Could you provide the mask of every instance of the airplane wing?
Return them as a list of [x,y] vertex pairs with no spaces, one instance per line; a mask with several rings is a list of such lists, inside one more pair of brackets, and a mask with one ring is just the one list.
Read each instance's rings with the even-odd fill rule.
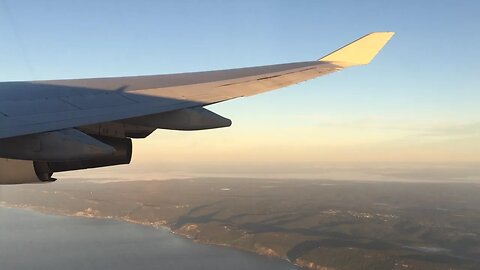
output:
[[[11,138],[23,135],[27,135],[118,121],[140,125],[145,122],[144,116],[163,115],[180,110],[201,107],[239,97],[248,96],[298,83],[340,70],[347,67],[368,64],[392,36],[394,32],[374,32],[363,37],[316,61],[303,62],[225,70],[177,74],[111,78],[18,82],[0,82],[0,139]],[[196,112],[196,116],[201,117],[206,112]],[[164,128],[169,128],[173,124],[166,123]]]

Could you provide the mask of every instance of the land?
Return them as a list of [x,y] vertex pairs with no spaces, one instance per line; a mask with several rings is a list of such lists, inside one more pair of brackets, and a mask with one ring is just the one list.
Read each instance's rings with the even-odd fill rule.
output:
[[0,199],[2,206],[21,207],[54,214],[115,219],[158,227],[163,226],[170,228],[172,232],[202,243],[228,246],[268,256],[284,258],[299,266],[310,269],[477,269],[480,262],[480,183],[427,182],[419,183],[323,180],[231,178],[194,178],[160,181],[136,181],[97,183],[83,179],[62,181],[50,184],[11,186],[0,188]]

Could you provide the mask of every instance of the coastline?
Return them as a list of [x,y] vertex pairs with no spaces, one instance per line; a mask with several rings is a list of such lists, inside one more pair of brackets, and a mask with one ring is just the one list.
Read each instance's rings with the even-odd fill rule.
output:
[[0,201],[0,207],[11,209],[19,209],[47,215],[70,217],[106,220],[111,220],[149,227],[159,230],[167,230],[170,234],[187,239],[195,243],[212,246],[223,247],[234,249],[238,251],[245,252],[253,255],[284,261],[290,263],[291,265],[300,269],[317,269],[315,268],[307,268],[304,266],[299,265],[291,261],[287,257],[278,256],[278,254],[273,255],[269,254],[263,254],[254,250],[244,248],[224,243],[218,243],[211,241],[202,241],[194,238],[186,233],[181,233],[180,230],[173,230],[172,227],[168,226],[166,221],[154,222],[143,222],[126,217],[110,216],[104,216],[96,214],[80,214],[80,212],[74,213],[59,210],[55,209],[25,204],[12,204],[4,201]]
[[[371,183],[299,180],[243,179],[190,179],[183,180],[95,184],[80,182],[58,183],[51,185],[30,185],[4,188],[0,203],[11,208],[20,208],[51,215],[103,219],[163,229],[191,242],[207,245],[227,247],[263,257],[269,257],[295,269],[329,270],[338,268],[347,269],[358,269],[359,264],[364,265],[363,269],[400,269],[406,264],[412,269],[477,269],[478,262],[477,249],[480,240],[477,226],[461,223],[467,216],[473,225],[480,224],[477,207],[480,200],[477,195],[480,188],[479,184]],[[463,238],[467,244],[460,249],[456,243]],[[409,233],[413,227],[415,233]]]

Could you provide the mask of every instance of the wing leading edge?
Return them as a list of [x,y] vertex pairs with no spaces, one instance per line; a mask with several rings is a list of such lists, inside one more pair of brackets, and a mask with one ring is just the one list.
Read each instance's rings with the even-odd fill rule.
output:
[[352,66],[368,64],[392,36],[393,32],[376,32],[365,36],[316,61],[214,71],[177,74],[130,77],[26,82],[8,82],[0,83],[0,139],[101,123],[128,119],[188,108],[203,106],[239,97],[252,95],[284,87],[311,79]]

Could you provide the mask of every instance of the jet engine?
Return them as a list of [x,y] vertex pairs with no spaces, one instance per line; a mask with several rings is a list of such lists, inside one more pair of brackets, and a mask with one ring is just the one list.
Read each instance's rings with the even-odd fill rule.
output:
[[114,150],[110,154],[100,153],[96,156],[89,156],[88,158],[82,159],[63,161],[55,161],[25,160],[0,158],[0,184],[15,184],[36,183],[51,182],[57,180],[52,177],[53,173],[58,172],[110,166],[130,163],[132,154],[132,144],[131,139],[125,138],[95,137],[95,139],[109,146]]
[[51,173],[47,171],[41,171],[41,168],[37,169],[34,161],[24,160],[20,160],[8,159],[0,158],[0,184],[16,184],[33,183],[50,182],[56,180],[51,177]]

